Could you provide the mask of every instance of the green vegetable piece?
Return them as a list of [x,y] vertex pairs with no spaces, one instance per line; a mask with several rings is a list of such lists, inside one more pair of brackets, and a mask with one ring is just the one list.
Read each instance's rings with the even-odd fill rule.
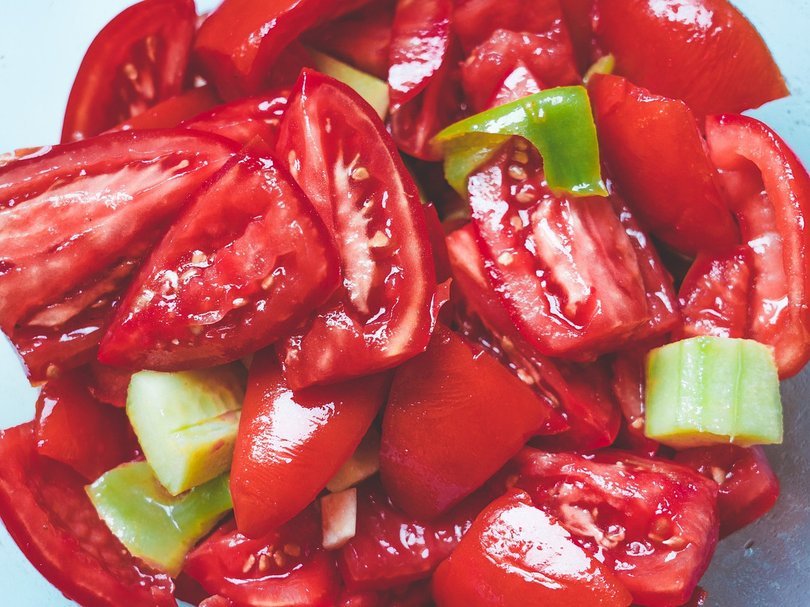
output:
[[545,174],[548,183],[552,190],[566,192],[575,196],[607,196],[607,191],[601,177],[599,151],[595,125],[587,92],[580,86],[550,89],[488,110],[451,125],[435,136],[434,141],[445,149],[445,173],[449,182],[462,196],[466,196],[466,183],[470,173],[491,157],[501,144],[511,136],[522,136],[535,146],[543,157]]
[[239,363],[203,370],[168,373],[145,371],[134,374],[128,390],[127,413],[147,461],[160,481],[169,493],[176,495],[219,476],[230,468],[244,393],[245,370]]
[[590,66],[583,78],[584,85],[587,85],[593,76],[597,74],[602,74],[609,75],[613,73],[615,66],[615,58],[612,54],[608,54],[599,58],[595,63]]
[[309,48],[308,50],[313,60],[314,67],[322,73],[332,77],[354,89],[359,95],[369,103],[381,119],[385,119],[389,108],[389,89],[387,83],[375,77],[357,69],[332,57]]
[[670,344],[654,350],[648,354],[646,376],[646,435],[659,442],[677,448],[729,443],[745,446],[757,444],[776,444],[782,442],[783,426],[778,374],[773,354],[767,346],[752,340],[711,337],[695,337]]
[[222,475],[179,496],[173,498],[161,485],[146,462],[136,462],[121,465],[108,472],[86,488],[87,493],[101,518],[114,534],[131,553],[153,567],[174,576],[180,573],[187,552],[233,507],[229,490],[229,475]]

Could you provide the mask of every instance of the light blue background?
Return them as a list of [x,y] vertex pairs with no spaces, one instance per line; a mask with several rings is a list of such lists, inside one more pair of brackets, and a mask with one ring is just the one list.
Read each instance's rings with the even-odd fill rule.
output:
[[[0,152],[58,141],[63,112],[72,81],[87,46],[99,29],[124,7],[133,3],[129,0],[0,0]],[[770,453],[778,460],[777,466],[794,469],[783,474],[783,502],[772,516],[787,524],[779,525],[767,520],[747,534],[737,534],[721,550],[706,580],[713,593],[709,604],[727,607],[749,607],[766,606],[799,607],[810,604],[810,549],[807,480],[810,470],[807,455],[784,450]],[[776,128],[808,164],[810,154],[810,0],[738,0],[734,3],[756,24],[771,47],[788,80],[794,97],[773,103],[754,113]],[[72,605],[36,573],[0,526],[0,605],[12,607],[57,607]],[[27,384],[16,357],[6,342],[0,337],[0,428],[15,425],[31,418],[36,394]],[[788,386],[786,402],[788,409],[788,441],[795,446],[810,429],[810,420],[799,409],[807,392],[806,376]],[[748,535],[758,540],[748,552],[742,549]],[[200,11],[216,4],[211,0],[197,0]],[[770,536],[779,543],[777,552],[768,550]]]

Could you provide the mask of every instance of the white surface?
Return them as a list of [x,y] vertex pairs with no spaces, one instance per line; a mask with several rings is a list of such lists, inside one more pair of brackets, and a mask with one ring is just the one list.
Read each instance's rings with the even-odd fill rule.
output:
[[[85,50],[99,29],[124,7],[132,3],[128,0],[0,0],[0,151],[56,142],[59,137],[63,112],[72,81]],[[737,4],[759,28],[770,45],[789,82],[794,98],[775,102],[755,113],[779,131],[806,162],[810,161],[810,136],[808,126],[810,79],[806,70],[810,54],[810,0],[781,0],[774,2],[759,0],[736,0]],[[0,529],[0,604],[12,607],[59,607],[71,604],[45,582],[19,552],[4,530]],[[36,392],[28,386],[16,357],[4,339],[0,342],[0,393],[3,397],[0,407],[0,426],[9,427],[31,418]],[[211,0],[198,0],[198,9],[209,9],[215,2]],[[763,596],[763,605],[769,604]]]

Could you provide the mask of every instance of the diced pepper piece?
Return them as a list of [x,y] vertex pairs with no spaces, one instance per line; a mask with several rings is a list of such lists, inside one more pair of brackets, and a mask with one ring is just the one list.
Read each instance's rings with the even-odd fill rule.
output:
[[703,446],[721,443],[731,443],[743,446],[781,443],[783,431],[779,381],[773,353],[767,346],[752,340],[711,337],[696,337],[677,342],[652,350],[647,358],[646,381],[647,419],[645,433],[647,437],[676,448]]

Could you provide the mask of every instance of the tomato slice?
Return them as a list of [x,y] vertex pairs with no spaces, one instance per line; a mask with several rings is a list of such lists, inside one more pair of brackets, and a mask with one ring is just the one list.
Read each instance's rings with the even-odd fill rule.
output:
[[417,191],[382,123],[369,105],[345,85],[308,69],[301,74],[281,124],[277,148],[279,157],[288,163],[291,173],[312,200],[338,244],[343,274],[343,287],[302,332],[288,340],[280,352],[288,382],[293,390],[317,383],[329,383],[388,369],[426,349],[431,329],[430,310],[436,283],[428,234]]
[[122,408],[126,407],[127,394],[132,372],[104,365],[93,359],[86,368],[87,372],[86,376],[87,386],[92,396],[100,402]]
[[739,243],[739,230],[729,209],[720,192],[717,173],[706,154],[705,145],[692,112],[683,102],[654,95],[620,77],[596,75],[589,84],[601,149],[620,190],[644,226],[665,243],[685,255],[692,256],[702,250],[722,250]]
[[434,269],[436,277],[437,283],[443,283],[451,276],[450,263],[446,244],[444,231],[435,206],[431,203],[425,203],[423,208],[425,219],[425,223],[431,245],[431,250],[433,254]]
[[36,405],[35,439],[38,453],[70,466],[90,482],[94,481],[105,472],[120,464],[132,459],[137,455],[138,444],[124,411],[99,402],[92,397],[86,385],[86,373],[79,369],[46,383],[39,395]]
[[196,14],[193,0],[143,0],[122,12],[103,28],[91,44],[83,60],[69,96],[62,133],[62,142],[74,141],[96,135],[143,112],[150,107],[179,93],[183,85],[196,23]]
[[720,536],[724,537],[744,527],[758,519],[772,509],[778,498],[780,490],[779,482],[770,465],[763,449],[759,447],[744,448],[732,445],[720,445],[713,447],[688,449],[680,452],[674,457],[676,461],[696,470],[719,485],[718,503],[720,520]]
[[181,127],[214,133],[235,141],[245,146],[252,144],[258,136],[265,147],[269,153],[275,149],[279,125],[287,104],[288,90],[277,90],[260,96],[237,100],[192,117],[182,123]]
[[684,100],[698,116],[724,112],[739,112],[759,106],[766,102],[786,96],[788,91],[783,78],[766,45],[752,24],[726,0],[596,0],[596,33],[599,44],[616,58],[616,72],[657,94]]
[[[393,503],[412,516],[429,519],[443,513],[481,486],[516,453],[532,436],[549,432],[559,414],[490,355],[474,347],[445,327],[438,324],[427,351],[397,368],[383,420],[380,457],[381,477]],[[493,403],[509,402],[509,416]]]
[[711,158],[721,171],[735,211],[739,218],[743,238],[753,253],[753,284],[749,302],[747,336],[773,347],[781,378],[795,375],[810,358],[810,268],[806,261],[810,255],[810,177],[801,162],[778,135],[760,121],[744,116],[729,115],[707,119],[706,130]]
[[260,538],[250,539],[240,533],[232,520],[222,525],[187,556],[184,570],[207,591],[229,599],[238,606],[270,605],[305,607],[333,607],[339,591],[339,578],[333,558],[321,548],[320,516],[314,507],[310,507],[284,526]]
[[430,521],[410,517],[395,508],[375,478],[366,482],[358,488],[357,534],[338,552],[338,565],[347,586],[351,591],[384,590],[396,588],[430,576],[437,566],[452,553],[475,517],[493,497],[485,489],[473,494],[440,518]]
[[210,109],[218,104],[219,100],[212,86],[206,85],[192,89],[169,98],[155,105],[117,126],[113,130],[136,130],[177,127],[182,122]]
[[257,355],[252,363],[234,456],[231,484],[236,519],[241,532],[251,537],[262,535],[278,527],[302,511],[324,488],[330,479],[357,448],[386,399],[390,383],[390,374],[379,375],[327,386],[318,386],[293,393],[285,381],[274,352],[266,351]]
[[560,0],[560,6],[562,10],[565,26],[569,33],[580,72],[584,74],[601,54],[595,42],[593,21],[595,6],[595,0]]
[[175,218],[189,194],[195,190],[235,153],[235,144],[215,136],[181,130],[131,131],[99,136],[91,140],[55,147],[44,154],[13,162],[0,169],[0,328],[11,338],[27,363],[30,379],[37,381],[56,371],[87,362],[122,291],[142,259]]
[[173,582],[167,575],[153,572],[130,555],[99,518],[84,490],[85,480],[67,466],[36,455],[33,424],[29,423],[0,432],[0,455],[3,465],[0,469],[0,517],[14,540],[30,561],[48,580],[69,598],[89,607],[117,607],[121,605],[136,607],[174,607]]
[[620,452],[606,452],[585,456],[569,453],[552,454],[526,449],[516,459],[517,486],[526,490],[532,497],[533,503],[558,519],[580,545],[613,570],[618,578],[632,594],[635,603],[649,607],[678,606],[688,601],[709,563],[718,538],[717,485],[687,468],[668,461],[643,458]]
[[526,492],[514,490],[494,501],[478,517],[456,550],[438,569],[434,577],[433,589],[437,607],[523,607],[527,605],[542,605],[546,607],[627,607],[631,601],[628,593],[609,570],[579,547],[565,529],[545,512],[534,507]]
[[644,360],[649,349],[642,347],[637,347],[614,356],[611,362],[612,386],[613,394],[621,409],[623,416],[623,426],[617,441],[616,446],[633,452],[640,455],[654,457],[658,451],[660,445],[655,441],[646,437],[644,433],[645,423],[645,387],[646,386]]
[[121,302],[99,346],[98,360],[105,364],[133,369],[172,370],[207,367],[232,361],[252,353],[289,333],[331,295],[339,281],[339,264],[328,231],[315,210],[285,170],[270,155],[259,157],[243,152],[230,161],[190,199],[181,215],[150,255]]
[[194,52],[203,72],[215,85],[219,93],[228,100],[260,93],[270,79],[273,69],[278,66],[283,69],[285,61],[279,59],[282,52],[306,30],[350,12],[366,4],[370,0],[274,0],[258,3],[253,0],[224,0],[204,21],[198,31],[194,46]]
[[545,88],[542,83],[537,80],[532,72],[522,61],[518,61],[512,71],[505,75],[499,86],[495,89],[495,94],[483,109],[488,109],[509,103],[530,95],[538,93]]

